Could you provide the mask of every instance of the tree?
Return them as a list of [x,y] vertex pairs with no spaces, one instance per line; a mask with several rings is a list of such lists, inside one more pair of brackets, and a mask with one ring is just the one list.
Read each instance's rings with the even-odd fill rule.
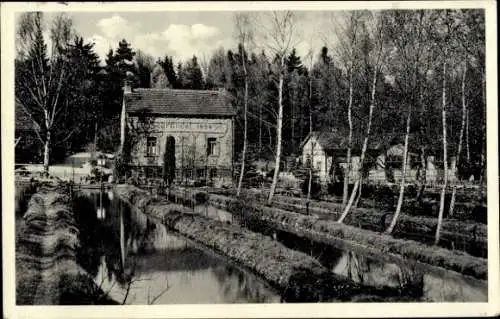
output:
[[100,75],[101,68],[98,56],[94,51],[93,44],[84,42],[82,37],[76,36],[69,46],[67,55],[69,62],[72,66],[72,71],[67,79],[66,86],[67,91],[63,100],[66,107],[71,108],[71,116],[66,117],[60,126],[65,133],[63,137],[56,140],[54,144],[55,147],[59,146],[62,150],[75,149],[80,148],[89,142],[93,140],[93,149],[95,152],[98,136],[98,128],[102,127],[104,122],[103,105],[100,93],[100,88],[102,84],[102,79]]
[[139,87],[146,88],[151,88],[151,73],[153,70],[155,64],[154,62],[154,58],[150,55],[140,50],[137,50],[135,56],[135,61],[137,65],[137,69],[138,83]]
[[[482,15],[477,15],[478,12],[472,11],[458,11],[455,15],[460,21],[461,26],[457,31],[454,37],[454,46],[458,54],[458,71],[461,75],[460,91],[462,108],[460,128],[456,153],[456,160],[453,164],[453,172],[460,168],[461,158],[463,146],[464,132],[466,141],[466,162],[470,164],[470,156],[468,126],[468,116],[469,112],[467,100],[468,98],[468,87],[474,83],[467,84],[467,79],[468,71],[475,66],[481,69],[483,54],[482,50],[483,42],[482,36],[484,31],[480,31],[480,26],[485,23],[482,19]],[[449,216],[453,216],[456,198],[457,184],[453,185],[449,209]],[[481,94],[484,93],[481,86]],[[471,24],[471,20],[475,22]]]
[[231,76],[230,67],[227,60],[226,55],[225,49],[221,47],[215,50],[208,63],[206,78],[206,86],[208,89],[219,88],[224,88],[229,89],[229,85],[231,85]]
[[437,44],[441,50],[442,78],[442,102],[441,106],[442,122],[442,134],[443,156],[443,161],[444,179],[441,191],[438,219],[438,223],[436,228],[435,245],[439,244],[441,230],[444,212],[446,190],[448,183],[449,176],[448,175],[448,151],[447,128],[447,112],[448,104],[447,95],[448,83],[447,79],[448,73],[448,68],[451,61],[454,58],[453,43],[457,30],[461,26],[461,21],[454,16],[450,10],[444,10],[437,13],[437,21],[441,23],[441,28],[435,29],[433,35]]
[[252,40],[253,35],[251,28],[250,16],[247,14],[237,14],[235,18],[237,37],[239,41],[240,52],[244,81],[244,102],[243,100],[244,108],[244,137],[242,154],[241,161],[241,168],[237,190],[237,197],[241,196],[240,195],[245,169],[245,157],[247,148],[248,140],[247,136],[248,130],[247,126],[248,126],[247,116],[248,108],[248,82],[247,61],[246,50],[249,44]]
[[166,56],[165,56],[163,61],[159,62],[159,63],[162,67],[167,78],[168,82],[170,85],[170,87],[177,88],[178,81],[173,62],[172,57]]
[[204,85],[202,71],[200,66],[198,63],[197,58],[194,54],[192,59],[187,62],[179,71],[179,76],[182,88],[187,89],[193,89],[198,90],[203,89]]
[[[373,73],[370,98],[368,122],[367,124],[366,133],[361,152],[360,165],[363,169],[364,165],[365,157],[371,132],[373,112],[376,104],[376,94],[377,82],[380,70],[384,60],[382,58],[384,46],[385,18],[381,12],[375,19],[375,25],[373,28],[375,31],[373,36],[373,40],[375,43],[373,50]],[[360,176],[355,183],[348,202],[343,213],[339,219],[338,222],[342,223],[349,212],[358,191],[361,186],[363,176]]]
[[356,48],[358,41],[358,37],[360,21],[363,14],[362,12],[354,11],[348,13],[346,17],[342,19],[335,14],[331,14],[331,22],[334,27],[334,33],[339,44],[337,47],[337,54],[342,64],[344,64],[346,73],[348,76],[348,95],[347,118],[349,129],[346,161],[347,163],[344,175],[343,200],[342,201],[344,208],[347,204],[349,178],[352,164],[351,161],[353,137],[353,128],[352,113],[354,89],[354,75],[356,66],[355,62],[358,54]]
[[65,104],[61,101],[66,89],[65,85],[70,74],[69,69],[70,65],[66,55],[70,40],[73,34],[72,25],[72,20],[63,14],[56,16],[50,29],[50,37],[52,44],[52,50],[49,58],[47,52],[47,46],[43,38],[43,15],[39,12],[33,13],[24,13],[21,17],[19,26],[18,35],[22,48],[29,49],[22,54],[16,63],[15,92],[16,102],[23,110],[34,124],[36,137],[44,144],[44,153],[43,166],[45,174],[48,174],[50,161],[50,152],[57,129],[65,115],[63,111]]
[[276,58],[276,73],[278,73],[278,109],[276,123],[276,141],[275,164],[273,178],[268,199],[269,205],[272,201],[277,184],[280,167],[282,148],[283,103],[283,85],[286,68],[286,58],[290,53],[295,44],[297,33],[297,18],[293,12],[289,11],[274,11],[265,15],[266,21],[260,24],[263,30],[263,39],[267,45],[268,49],[273,53]]
[[389,17],[389,35],[391,38],[391,42],[396,51],[396,57],[391,60],[397,67],[397,72],[401,75],[397,78],[397,82],[404,96],[408,97],[405,104],[408,105],[408,112],[406,118],[406,126],[404,144],[402,167],[402,173],[398,200],[395,213],[389,226],[385,233],[392,233],[400,214],[404,197],[406,171],[408,164],[408,158],[409,138],[412,118],[413,106],[419,103],[417,94],[420,82],[419,71],[421,67],[421,62],[424,55],[428,48],[425,47],[424,29],[425,25],[425,12],[421,10],[417,12],[402,13],[394,12]]
[[165,150],[164,154],[163,163],[163,179],[169,188],[175,177],[175,170],[176,166],[175,161],[175,140],[172,136],[168,136],[166,140]]
[[158,89],[171,87],[171,85],[167,77],[163,68],[160,64],[161,63],[157,63],[154,67],[151,73],[151,87],[154,88],[158,88]]

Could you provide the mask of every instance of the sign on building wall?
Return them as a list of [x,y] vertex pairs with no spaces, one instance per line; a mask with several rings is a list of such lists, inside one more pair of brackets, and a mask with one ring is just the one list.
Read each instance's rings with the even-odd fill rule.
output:
[[173,133],[211,133],[226,134],[228,128],[227,123],[222,122],[200,121],[188,120],[166,119],[157,119],[154,125],[155,129],[159,131]]

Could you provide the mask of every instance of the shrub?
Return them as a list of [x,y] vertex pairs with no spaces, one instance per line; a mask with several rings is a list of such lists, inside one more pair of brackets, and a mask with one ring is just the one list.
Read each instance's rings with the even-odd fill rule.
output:
[[[322,186],[320,182],[319,183],[319,178],[316,172],[313,172],[312,176],[311,187],[310,193],[312,198],[318,198],[321,196],[322,190]],[[300,186],[303,194],[306,195],[308,194],[309,182],[309,174],[307,174],[303,180]]]

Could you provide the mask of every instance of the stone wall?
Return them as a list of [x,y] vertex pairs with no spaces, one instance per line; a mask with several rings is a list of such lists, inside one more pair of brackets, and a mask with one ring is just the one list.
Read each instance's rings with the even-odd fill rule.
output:
[[[217,169],[217,179],[231,180],[233,164],[233,121],[229,118],[175,118],[157,117],[148,124],[148,128],[139,137],[132,150],[131,165],[136,166],[155,166],[159,168],[163,166],[163,160],[167,138],[171,135],[175,140],[175,154],[177,170],[188,169],[198,169],[201,175],[201,170],[213,168]],[[155,148],[152,156],[148,155],[147,148],[148,138],[156,138]],[[138,127],[138,117],[129,117],[129,123],[130,127]],[[215,139],[214,154],[209,154],[209,139]],[[198,172],[190,172],[194,176]],[[203,175],[211,173],[204,171]]]

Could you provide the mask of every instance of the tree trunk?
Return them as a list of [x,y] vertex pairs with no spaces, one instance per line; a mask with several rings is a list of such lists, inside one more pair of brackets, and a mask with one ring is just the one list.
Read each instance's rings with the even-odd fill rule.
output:
[[248,79],[245,60],[244,59],[244,54],[242,54],[242,62],[244,74],[245,83],[244,100],[244,137],[242,154],[241,163],[241,167],[236,197],[240,196],[243,179],[244,176],[245,162],[247,147],[247,130],[248,132],[247,125],[248,125],[247,120],[248,95]]
[[45,175],[48,176],[49,172],[50,154],[51,137],[51,133],[48,129],[44,145],[44,153],[43,170]]
[[126,117],[125,102],[123,99],[122,106],[120,121],[120,153],[122,153],[124,148],[125,141],[126,135],[125,137],[126,131]]
[[[360,160],[360,171],[362,175],[363,170],[363,164],[367,149],[369,138],[370,137],[373,112],[375,105],[375,98],[377,79],[378,73],[376,69],[373,76],[371,92],[371,99],[369,109],[369,115],[366,134],[363,144]],[[349,212],[356,197],[357,191],[362,181],[362,176],[360,176],[356,181],[350,196],[349,201],[345,207],[343,213],[337,222],[342,223]],[[352,140],[352,122],[350,118],[350,138],[349,145]],[[352,100],[352,96],[350,92],[350,105]],[[350,147],[348,150],[348,157],[350,154]],[[344,182],[344,191],[346,185]],[[350,89],[352,92],[352,84]],[[349,114],[351,108],[349,106]]]
[[[438,245],[440,237],[440,231],[442,226],[443,218],[446,190],[448,179],[448,175],[447,140],[446,115],[446,60],[443,63],[443,77],[442,100],[442,119],[443,141],[443,157],[444,179],[440,199],[440,204],[439,211],[437,229],[436,227],[435,245]],[[446,53],[443,57],[446,59]]]
[[482,76],[482,90],[483,112],[483,123],[482,127],[483,135],[482,143],[481,160],[481,171],[480,180],[482,183],[486,173],[486,143],[487,145],[486,136],[487,135],[486,128],[486,114],[487,110],[486,105],[486,97],[485,76],[485,72],[483,69]]
[[363,178],[362,176],[360,179],[359,186],[357,191],[357,195],[356,199],[354,203],[354,208],[356,209],[358,206],[361,196],[362,192]]
[[97,126],[98,128],[97,122],[97,118],[94,126],[94,136],[93,151],[94,155],[93,153],[92,158],[95,158],[97,150]]
[[469,133],[469,111],[467,108],[466,115],[466,129],[465,133],[466,141],[466,153],[467,163],[470,164],[470,150]]
[[427,168],[425,152],[425,148],[422,144],[421,148],[420,157],[420,168],[421,172],[420,183],[421,183],[415,199],[415,205],[421,201],[423,193],[425,189],[426,183]]
[[[311,138],[313,125],[312,120],[312,79],[310,76],[309,81],[309,135]],[[311,144],[310,161],[309,170],[308,191],[307,196],[307,200],[310,200],[311,196],[312,180],[312,170],[313,156],[314,154],[312,145]]]
[[412,106],[411,108],[411,104],[409,110],[407,117],[406,126],[405,141],[403,153],[402,174],[400,182],[400,188],[398,200],[396,210],[390,225],[385,232],[387,234],[391,234],[396,224],[400,214],[404,197],[405,182],[405,178],[407,165],[407,157],[409,140],[409,136],[411,120]]
[[124,225],[123,214],[123,210],[120,210],[120,256],[121,258],[120,259],[123,272],[125,268],[125,240]]
[[[279,173],[281,152],[282,136],[283,107],[282,103],[283,85],[283,70],[280,70],[279,80],[278,97],[278,112],[277,127],[276,152],[275,165],[272,184],[271,187],[268,199],[268,204],[271,204],[277,184],[278,180]],[[284,64],[282,60],[281,66],[283,67]]]
[[348,113],[349,135],[348,140],[346,165],[344,177],[343,194],[343,198],[342,203],[344,207],[346,207],[348,195],[349,176],[351,169],[351,155],[352,137],[353,133],[352,116],[351,112],[352,112],[353,88],[353,62],[351,61],[350,73],[349,78],[349,94]]
[[259,107],[259,149],[258,147],[259,152],[259,156],[261,155],[262,149],[262,104],[260,104]]
[[[467,69],[467,63],[465,63],[462,80],[462,114],[461,125],[458,144],[456,156],[456,160],[454,164],[453,171],[456,172],[460,162],[460,157],[462,149],[462,144],[465,127],[465,125],[467,110],[465,90],[465,84]],[[454,212],[456,194],[457,187],[456,183],[453,186],[452,193],[449,210],[449,216],[452,216]]]

